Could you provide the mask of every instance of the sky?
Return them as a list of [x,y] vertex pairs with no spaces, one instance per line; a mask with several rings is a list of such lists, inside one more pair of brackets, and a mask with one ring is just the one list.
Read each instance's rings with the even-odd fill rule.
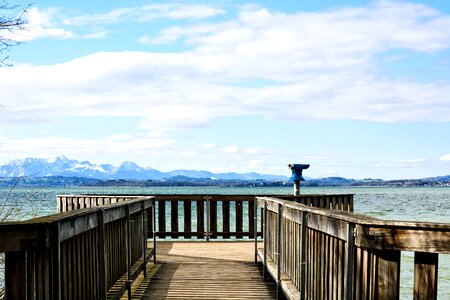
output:
[[29,157],[50,158],[63,155],[69,158],[116,165],[128,161],[163,171],[179,169],[204,170],[216,172],[252,172],[289,175],[288,163],[302,163],[312,165],[303,175],[316,178],[332,176],[391,179],[431,177],[450,174],[450,1],[444,1],[232,1],[37,1],[28,9],[26,30],[9,33],[0,31],[0,36],[24,42],[8,51],[9,61],[13,66],[0,68],[0,163]]

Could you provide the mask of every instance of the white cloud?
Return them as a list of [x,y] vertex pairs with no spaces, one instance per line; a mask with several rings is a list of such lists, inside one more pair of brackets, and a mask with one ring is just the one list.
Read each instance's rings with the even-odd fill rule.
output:
[[52,20],[55,15],[59,14],[59,11],[56,9],[40,9],[36,7],[30,7],[24,17],[27,21],[27,24],[25,25],[25,29],[15,31],[10,33],[6,32],[4,37],[10,39],[20,42],[27,42],[35,39],[49,37],[63,39],[73,38],[76,35],[70,31],[64,29],[56,24]]
[[259,159],[253,159],[249,161],[249,169],[254,170],[258,170],[262,168],[264,166],[265,162],[263,160]]
[[[115,9],[104,13],[88,14],[84,14],[60,8],[53,8],[41,9],[34,6],[29,8],[24,16],[27,22],[24,30],[19,30],[12,32],[2,32],[2,37],[20,42],[28,42],[40,38],[44,38],[48,37],[62,39],[75,38],[77,37],[85,39],[102,39],[106,37],[108,30],[98,30],[97,26],[109,25],[121,22],[149,22],[158,19],[185,20],[199,20],[213,17],[225,14],[224,10],[216,7],[204,5],[173,3],[166,3],[164,4],[155,4],[136,7],[128,7]],[[65,28],[72,28],[79,27],[88,28],[91,32],[78,34]]]
[[[0,122],[38,122],[64,116],[124,116],[138,118],[141,127],[164,139],[168,131],[206,126],[211,118],[244,115],[262,115],[268,118],[332,120],[357,120],[387,122],[450,122],[450,84],[446,81],[419,82],[413,79],[381,77],[374,66],[377,55],[399,48],[426,53],[450,49],[450,16],[435,11],[423,5],[401,2],[378,1],[367,7],[334,9],[322,12],[289,14],[278,13],[252,6],[245,7],[235,19],[203,25],[165,28],[158,37],[147,36],[147,42],[166,42],[184,39],[193,48],[188,51],[173,53],[120,52],[113,53],[100,52],[61,64],[42,66],[18,66],[0,70],[0,87],[4,109],[0,110]],[[190,7],[158,6],[139,12],[137,8],[117,10],[84,19],[67,20],[67,24],[87,22],[102,23],[125,21],[134,16],[142,21],[161,12],[164,18],[201,17],[221,15],[223,11],[203,6]],[[52,17],[57,11],[32,9],[29,21],[42,31],[34,37],[49,35],[70,37],[70,32],[61,31],[52,23]],[[236,146],[225,147],[226,152],[258,155],[266,153],[263,149],[256,148],[242,149]],[[269,82],[260,88],[247,83],[256,80]]]
[[240,150],[238,146],[236,145],[230,145],[230,146],[223,148],[222,151],[229,154],[235,154],[239,152],[240,152]]
[[216,8],[210,6],[190,4],[185,5],[179,4],[157,4],[155,5],[144,6],[138,10],[144,13],[139,19],[141,21],[145,21],[152,20],[156,18],[183,19],[201,19],[213,17],[225,14],[225,10]]
[[408,159],[404,160],[392,161],[382,162],[374,164],[375,167],[380,168],[408,168],[414,166],[419,166],[425,163],[427,161],[426,160],[419,158],[415,158],[417,159]]
[[[67,63],[49,66],[19,66],[8,69],[0,69],[0,87],[2,91],[3,105],[8,108],[1,110],[3,121],[13,115],[15,119],[51,118],[55,115],[89,116],[133,116],[141,119],[143,128],[160,129],[172,129],[205,126],[210,118],[224,116],[249,115],[259,114],[274,118],[284,118],[338,120],[343,119],[390,122],[450,121],[450,85],[441,82],[425,84],[395,80],[375,80],[363,75],[353,79],[352,74],[338,76],[332,73],[314,74],[297,83],[280,81],[276,84],[258,88],[229,85],[228,81],[245,79],[245,74],[225,75],[229,68],[222,65],[229,57],[211,57],[198,55],[192,52],[173,54],[163,54],[136,52],[116,53],[99,53],[81,58]],[[266,76],[256,69],[250,77]],[[230,61],[230,68],[240,68]],[[250,65],[244,72],[249,72]]]
[[86,39],[105,39],[107,37],[108,33],[107,31],[98,31],[96,32],[88,33],[81,36],[81,38]]
[[246,154],[255,155],[262,154],[266,154],[269,152],[264,149],[260,147],[252,147],[244,149],[244,153]]
[[206,149],[210,149],[215,148],[215,144],[211,143],[205,143],[201,144],[201,147]]
[[450,161],[450,154],[446,154],[444,155],[439,159],[445,161]]
[[226,47],[233,51],[245,55],[251,55],[264,53],[274,55],[286,53],[300,57],[312,54],[316,51],[327,59],[323,63],[329,63],[328,59],[343,55],[350,59],[349,53],[367,54],[363,59],[369,58],[372,53],[381,51],[391,48],[407,48],[419,51],[434,51],[448,47],[449,39],[448,30],[435,30],[445,28],[450,22],[449,17],[420,4],[404,3],[385,1],[377,1],[370,6],[358,8],[342,8],[321,12],[288,14],[271,12],[266,9],[249,6],[242,11],[236,20],[220,23],[166,28],[160,32],[164,36],[182,37],[186,36],[194,43],[202,47],[206,50],[215,50],[217,46]]
[[221,27],[212,23],[208,24],[202,23],[202,24],[179,27],[181,26],[174,26],[163,29],[158,35],[157,37],[152,37],[151,35],[147,34],[141,37],[138,41],[144,44],[163,44],[170,43],[176,41],[181,38],[186,36],[188,37],[192,36],[194,37],[200,35],[209,34],[213,33]]
[[335,170],[327,170],[327,176],[335,176],[339,174],[339,172]]
[[166,149],[174,142],[167,138],[154,138],[146,136],[138,136],[122,135],[120,136],[114,136],[103,138],[88,138],[52,137],[38,137],[19,139],[8,139],[0,140],[0,151],[4,157],[8,157],[12,159],[35,157],[37,153],[42,157],[54,157],[64,155],[77,158],[82,157],[89,159],[96,157],[100,157],[104,159],[103,163],[107,161],[106,157],[123,156],[133,155],[138,156],[144,156],[162,149]]
[[82,14],[67,18],[63,21],[65,25],[75,25],[79,26],[94,25],[104,25],[122,22],[147,22],[159,19],[170,19],[174,20],[191,19],[201,19],[214,17],[226,13],[223,9],[205,5],[190,4],[172,3],[167,3],[163,4],[154,4],[136,7],[128,7],[115,9],[105,13],[89,14]]
[[376,73],[377,55],[387,53],[391,50],[403,49],[430,54],[450,48],[450,17],[420,4],[377,1],[370,6],[357,8],[343,8],[316,13],[305,13],[291,14],[273,13],[265,9],[251,7],[241,12],[237,20],[220,23],[166,28],[157,37],[145,36],[140,41],[146,43],[164,43],[184,39],[195,48],[185,58],[196,65],[192,71],[194,78],[202,78],[217,82],[240,82],[245,84],[246,80],[256,78],[273,81],[272,85],[256,90],[234,88],[234,94],[240,94],[241,103],[232,100],[235,105],[241,104],[241,110],[253,108],[254,112],[276,117],[293,116],[301,118],[337,120],[346,119],[382,122],[447,122],[450,116],[449,99],[450,86],[448,81],[421,82],[407,78],[383,77]]

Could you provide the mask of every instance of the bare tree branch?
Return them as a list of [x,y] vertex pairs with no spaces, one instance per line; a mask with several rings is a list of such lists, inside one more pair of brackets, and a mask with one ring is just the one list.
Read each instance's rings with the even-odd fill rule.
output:
[[9,56],[5,53],[12,47],[21,44],[21,42],[8,38],[4,33],[14,33],[22,30],[26,30],[27,19],[25,17],[31,4],[22,9],[17,5],[9,5],[7,1],[3,0],[0,3],[0,67],[5,66],[12,66],[8,61]]

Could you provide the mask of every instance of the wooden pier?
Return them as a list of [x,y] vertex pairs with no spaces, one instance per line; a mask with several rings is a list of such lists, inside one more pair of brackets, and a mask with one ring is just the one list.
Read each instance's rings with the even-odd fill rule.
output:
[[400,255],[402,251],[414,251],[414,288],[413,299],[437,299],[439,255],[450,254],[450,224],[394,221],[384,221],[353,213],[353,195],[258,196],[250,195],[115,195],[65,195],[57,197],[59,214],[27,221],[0,224],[0,251],[6,254],[6,299],[154,299],[217,299],[244,298],[265,299],[285,297],[289,299],[399,299],[400,275]]
[[158,252],[158,263],[149,269],[148,279],[143,279],[133,293],[132,299],[260,299],[276,299],[276,286],[274,282],[262,280],[261,266],[254,263],[254,242],[194,242],[158,242],[157,246]]

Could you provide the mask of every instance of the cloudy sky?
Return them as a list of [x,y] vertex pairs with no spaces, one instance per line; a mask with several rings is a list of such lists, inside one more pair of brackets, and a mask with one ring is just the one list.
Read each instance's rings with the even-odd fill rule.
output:
[[14,33],[0,32],[2,36],[24,42],[7,53],[14,67],[0,69],[0,162],[29,157],[53,157],[63,155],[73,159],[118,165],[127,160],[164,171],[179,169],[200,169],[218,172],[254,172],[289,175],[288,163],[311,163],[304,175],[313,177],[340,176],[355,178],[415,178],[450,174],[450,2],[437,0],[407,1],[225,1],[37,1],[28,9],[28,30]]

